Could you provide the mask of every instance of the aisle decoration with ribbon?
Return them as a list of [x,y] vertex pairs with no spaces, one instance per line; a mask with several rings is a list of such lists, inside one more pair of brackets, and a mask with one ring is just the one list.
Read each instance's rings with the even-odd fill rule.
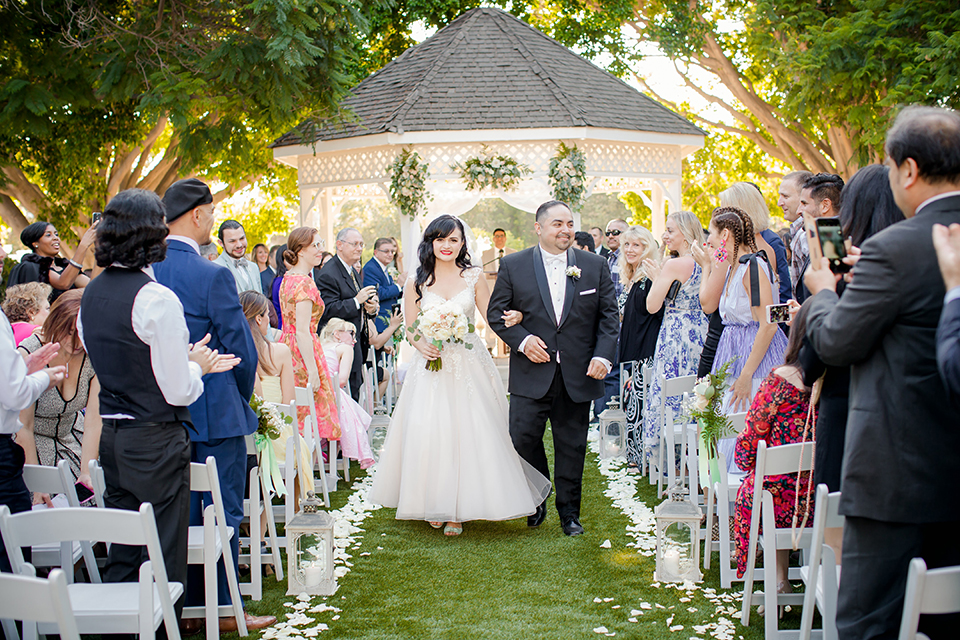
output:
[[286,427],[293,423],[289,416],[281,416],[275,407],[255,394],[251,398],[250,405],[258,419],[258,427],[255,433],[255,445],[257,452],[260,473],[268,490],[272,490],[277,496],[283,496],[285,492],[284,479],[276,455],[273,442],[282,436]]

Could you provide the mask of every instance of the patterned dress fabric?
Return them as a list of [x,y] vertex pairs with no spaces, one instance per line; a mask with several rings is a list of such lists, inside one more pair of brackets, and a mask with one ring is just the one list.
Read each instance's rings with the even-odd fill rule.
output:
[[[335,398],[330,377],[317,331],[319,322],[324,310],[324,303],[311,275],[287,272],[280,287],[279,296],[283,321],[283,328],[280,340],[291,349],[293,359],[295,386],[304,387],[309,383],[309,374],[296,338],[296,303],[309,300],[313,303],[310,325],[310,333],[312,337],[313,353],[307,355],[316,362],[320,380],[319,388],[314,390],[314,397],[320,438],[338,440],[341,434]],[[309,413],[309,407],[298,407],[299,428],[302,435],[304,422]]]
[[[748,472],[739,489],[735,503],[734,524],[736,536],[737,577],[742,577],[745,571],[748,557],[749,534],[754,492],[754,472],[756,468],[756,454],[759,441],[763,440],[771,447],[801,442],[809,405],[810,393],[801,390],[775,373],[770,373],[762,382],[746,418],[745,427],[736,439],[735,460],[740,468]],[[799,482],[796,474],[768,476],[763,487],[773,495],[775,523],[778,528],[791,527],[796,495],[800,492],[798,522],[802,519],[805,506],[805,498],[810,480],[809,473],[803,472]],[[807,526],[813,526],[813,505],[811,503]],[[811,491],[810,500],[814,497]]]
[[[359,461],[361,468],[365,469],[373,466],[375,462],[370,445],[368,431],[371,421],[371,417],[342,387],[337,390],[339,397],[339,412],[341,431],[340,444],[345,457]],[[328,369],[331,375],[339,375],[339,362],[334,345],[327,345],[332,348],[327,351],[325,356]]]
[[[442,351],[442,369],[436,372],[425,369],[426,360],[418,350],[412,360],[392,417],[370,496],[372,502],[397,509],[396,519],[461,522],[476,520],[507,520],[532,514],[550,491],[550,482],[516,453],[509,434],[507,397],[500,375],[477,333],[469,333],[464,341],[473,346],[445,343]],[[462,274],[466,287],[450,299],[459,304],[470,322],[474,322],[475,299],[474,288],[481,271],[475,268]],[[448,301],[435,293],[425,289],[420,304],[422,310]]]
[[[700,266],[695,264],[691,277],[683,284],[674,300],[664,302],[664,315],[657,341],[652,380],[649,387],[649,395],[643,407],[645,440],[648,448],[648,456],[658,452],[660,433],[660,412],[662,389],[660,380],[662,375],[667,379],[696,374],[708,326],[708,317],[703,313],[699,300],[699,291],[702,274]],[[667,406],[677,416],[681,415],[680,396],[667,400]]]
[[[79,476],[82,457],[81,451],[84,429],[84,410],[88,402],[90,384],[95,374],[88,357],[84,353],[77,390],[69,400],[64,399],[59,390],[55,387],[44,392],[36,402],[34,408],[34,433],[39,463],[45,466],[56,466],[60,460],[67,460],[75,478]],[[30,335],[19,346],[31,354],[42,346],[38,336]]]

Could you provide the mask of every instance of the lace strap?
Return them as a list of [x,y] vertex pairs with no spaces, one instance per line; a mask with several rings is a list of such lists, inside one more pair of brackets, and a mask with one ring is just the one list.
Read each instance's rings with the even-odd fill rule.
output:
[[463,273],[463,277],[466,282],[471,289],[475,288],[476,283],[478,280],[483,270],[478,267],[470,267]]

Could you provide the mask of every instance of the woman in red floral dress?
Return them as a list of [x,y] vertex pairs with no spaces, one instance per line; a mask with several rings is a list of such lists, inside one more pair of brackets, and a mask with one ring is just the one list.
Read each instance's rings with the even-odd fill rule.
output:
[[[290,266],[283,279],[279,292],[283,328],[280,340],[292,350],[295,385],[304,388],[308,382],[313,386],[319,433],[319,437],[337,441],[341,434],[334,393],[317,330],[318,324],[323,314],[324,304],[312,276],[312,269],[320,263],[322,251],[314,228],[302,227],[292,230],[282,257]],[[298,407],[299,426],[302,434],[304,421],[309,414],[309,407]]]
[[[758,442],[762,440],[770,447],[801,442],[809,406],[810,390],[804,386],[803,372],[798,363],[800,349],[805,333],[808,304],[797,313],[792,325],[783,365],[773,370],[762,382],[753,400],[745,421],[745,428],[736,441],[735,460],[738,466],[748,473],[738,491],[735,506],[735,517],[737,576],[742,577],[746,569],[748,557],[749,534],[754,492],[754,475]],[[778,528],[790,527],[793,519],[796,494],[800,491],[799,520],[803,516],[810,477],[808,473],[802,473],[799,483],[796,474],[768,476],[763,487],[773,495],[775,523]],[[791,591],[787,578],[789,550],[779,550],[777,560],[779,592]],[[807,526],[812,526],[813,514],[812,494]],[[812,434],[808,439],[812,445]]]

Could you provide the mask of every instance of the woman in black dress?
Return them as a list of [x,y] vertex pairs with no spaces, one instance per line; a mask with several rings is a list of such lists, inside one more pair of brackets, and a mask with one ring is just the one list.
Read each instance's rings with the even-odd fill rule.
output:
[[619,342],[618,361],[631,371],[631,377],[624,390],[623,405],[626,416],[627,459],[630,466],[637,467],[642,459],[642,412],[643,404],[642,365],[654,356],[663,315],[663,308],[653,315],[647,312],[646,299],[656,273],[648,273],[649,268],[643,264],[647,259],[656,263],[660,248],[649,230],[639,226],[632,226],[620,236],[620,256],[618,262],[620,281],[624,286],[626,300],[622,306],[623,312]]
[[51,302],[57,298],[63,291],[85,287],[90,279],[82,273],[82,263],[87,251],[94,243],[96,236],[96,225],[91,226],[82,236],[72,259],[66,259],[60,256],[60,239],[56,228],[49,223],[38,221],[25,227],[20,236],[22,243],[33,252],[26,254],[12,271],[9,277],[8,287],[28,282],[39,282],[49,284],[53,287]]

